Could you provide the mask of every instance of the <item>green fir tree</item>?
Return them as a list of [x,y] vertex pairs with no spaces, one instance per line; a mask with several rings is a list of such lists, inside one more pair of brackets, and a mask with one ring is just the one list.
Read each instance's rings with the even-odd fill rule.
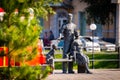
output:
[[[11,80],[11,73],[10,75],[11,71],[13,74],[10,64],[10,62],[12,58],[16,58],[17,61],[22,62],[26,60],[30,60],[31,59],[36,55],[37,51],[37,45],[40,33],[41,33],[42,29],[41,25],[40,24],[39,26],[40,22],[38,18],[43,18],[47,19],[47,16],[50,12],[50,14],[54,13],[54,12],[50,6],[51,5],[56,4],[62,0],[0,0],[0,8],[4,9],[3,17],[0,20],[0,46],[2,47],[4,46],[8,48],[9,49],[8,54],[5,55],[8,56],[9,60],[9,64],[8,68],[9,74],[8,72],[9,80]],[[29,76],[27,74],[25,75],[29,77],[31,75],[30,74],[29,71],[26,70],[26,74],[27,72],[29,73]],[[20,80],[26,80],[28,79],[22,79],[19,77],[20,79]],[[19,80],[18,78],[14,80]],[[32,79],[30,80],[34,80],[36,79]],[[30,67],[29,69],[32,70]],[[17,72],[16,70],[14,73]],[[22,72],[21,75],[23,74]],[[27,67],[26,68],[27,70]]]

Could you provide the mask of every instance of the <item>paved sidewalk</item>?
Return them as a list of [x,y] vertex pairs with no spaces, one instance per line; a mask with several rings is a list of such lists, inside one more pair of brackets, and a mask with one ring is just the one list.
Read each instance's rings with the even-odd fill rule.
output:
[[89,71],[93,72],[93,74],[89,74],[81,73],[78,74],[76,70],[75,73],[76,74],[62,74],[62,71],[60,70],[55,70],[55,74],[52,74],[48,76],[46,80],[120,80],[120,69],[92,69]]

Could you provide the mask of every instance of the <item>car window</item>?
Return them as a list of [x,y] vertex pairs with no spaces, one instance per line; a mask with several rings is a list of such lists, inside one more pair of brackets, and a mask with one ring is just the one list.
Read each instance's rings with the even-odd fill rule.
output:
[[96,42],[100,42],[100,39],[95,39],[92,41]]
[[94,40],[92,41],[97,42],[105,42],[100,38],[94,38]]
[[84,38],[87,42],[91,42],[92,40],[89,38],[86,37]]

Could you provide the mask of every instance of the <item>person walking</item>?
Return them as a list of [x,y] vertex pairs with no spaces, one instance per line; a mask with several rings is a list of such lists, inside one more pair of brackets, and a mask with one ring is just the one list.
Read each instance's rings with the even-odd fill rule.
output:
[[49,34],[50,33],[49,37],[49,41],[54,40],[54,35],[52,31],[50,30]]
[[44,45],[45,46],[50,46],[50,44],[49,37],[47,32],[45,32],[44,35],[43,39]]

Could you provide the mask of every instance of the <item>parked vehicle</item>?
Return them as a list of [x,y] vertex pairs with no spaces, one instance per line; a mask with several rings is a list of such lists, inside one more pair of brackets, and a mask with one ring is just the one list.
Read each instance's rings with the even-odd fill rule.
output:
[[92,42],[91,38],[88,36],[80,36],[80,38],[83,44],[83,48],[88,52],[92,52],[93,50],[97,52],[100,52],[100,45],[96,42]]
[[57,40],[51,40],[51,46],[54,45],[57,47],[58,47],[58,43],[61,41]]
[[[92,52],[92,50],[97,51],[95,52],[100,52],[100,45],[98,43],[94,42],[94,45],[92,41],[89,37],[84,37],[86,36],[82,37],[84,36],[80,36],[80,38],[83,44],[83,48],[88,52]],[[63,38],[62,40],[53,40],[51,41],[51,45],[53,45],[53,44],[59,49],[63,49],[64,42]]]
[[91,37],[92,41],[96,42],[100,44],[101,50],[110,51],[115,51],[116,49],[116,48],[115,44],[108,42],[107,42],[103,40],[101,39],[103,38],[96,37],[95,36],[93,40]]

